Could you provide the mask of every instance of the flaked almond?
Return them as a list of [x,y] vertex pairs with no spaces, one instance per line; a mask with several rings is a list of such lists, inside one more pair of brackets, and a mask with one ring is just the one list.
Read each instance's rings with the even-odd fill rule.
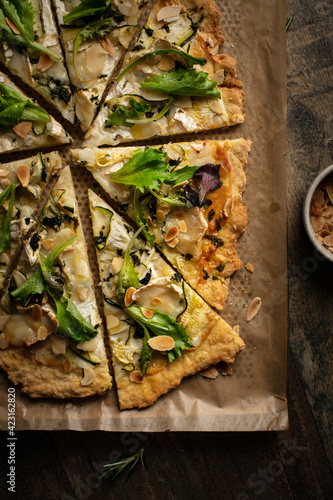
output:
[[126,307],[130,305],[131,304],[133,300],[132,299],[133,293],[134,293],[136,289],[133,287],[131,287],[127,289],[126,292],[124,299],[124,302]]
[[30,121],[22,121],[13,127],[13,129],[17,135],[24,139],[26,139],[27,135],[31,129],[32,125],[32,122]]
[[177,226],[173,226],[169,228],[165,236],[165,242],[167,242],[167,243],[174,239],[179,233],[179,229]]
[[329,218],[333,217],[333,207],[332,205],[328,205],[326,209],[324,209],[322,214],[324,218]]
[[140,308],[141,312],[145,318],[150,319],[154,316],[154,311],[143,307]]
[[158,297],[153,297],[153,300],[152,298],[151,302],[153,305],[158,305],[162,303],[162,300]]
[[23,187],[27,187],[29,183],[30,179],[30,170],[28,166],[27,165],[23,165],[19,167],[16,172],[17,176]]
[[177,18],[179,15],[181,11],[182,6],[175,5],[173,6],[169,6],[163,7],[157,12],[156,16],[156,20],[159,21],[169,21],[174,19],[172,18]]
[[167,335],[163,335],[159,336],[153,337],[148,340],[148,343],[152,349],[159,351],[168,351],[174,348],[175,343],[173,338]]
[[112,315],[108,315],[106,316],[107,328],[108,330],[114,328],[118,326],[120,322],[118,318],[116,316]]
[[113,45],[112,44],[108,37],[104,37],[99,39],[103,47],[109,54],[113,56],[115,54]]
[[162,70],[163,71],[169,71],[173,69],[175,65],[175,60],[172,56],[166,55],[162,57],[158,64],[158,68]]
[[40,56],[39,61],[36,68],[39,72],[44,72],[46,71],[54,64],[55,60],[49,55],[45,53],[42,53]]
[[232,197],[229,197],[224,206],[223,213],[225,216],[226,217],[228,218],[231,212],[232,206]]
[[159,223],[160,223],[164,222],[165,218],[165,214],[164,211],[160,210],[157,210],[156,213],[156,218]]
[[187,228],[185,220],[180,220],[179,222],[179,226],[180,232],[186,233],[187,232]]
[[42,309],[39,304],[34,304],[32,308],[31,309],[31,314],[33,319],[39,321],[41,320],[42,316]]
[[321,231],[323,228],[325,223],[325,219],[322,217],[311,216],[311,221],[314,231],[317,232]]
[[313,199],[312,198],[311,205],[311,215],[321,216],[323,212],[323,207],[319,204],[317,200]]
[[170,206],[167,204],[163,204],[162,202],[159,206],[159,210],[163,211],[166,216],[170,211]]
[[67,359],[63,361],[62,362],[59,368],[60,368],[60,371],[64,373],[70,373],[70,372],[72,368],[72,364],[71,360]]
[[167,245],[172,248],[175,248],[179,242],[178,238],[176,238],[172,239],[173,240],[167,242]]
[[314,193],[313,195],[313,199],[315,199],[320,205],[324,205],[325,201],[325,198],[324,193],[321,189],[317,189]]
[[54,242],[53,238],[48,238],[50,239],[46,239],[42,240],[41,245],[42,245],[44,249],[49,250],[53,247],[54,243]]
[[5,189],[11,184],[10,180],[5,178],[3,179],[1,179],[1,186]]
[[15,34],[20,34],[20,31],[19,30],[11,20],[7,17],[5,17],[5,20],[7,24],[12,30]]
[[122,267],[124,260],[123,258],[119,257],[114,257],[111,264],[111,268],[114,274],[118,274],[120,271]]
[[65,354],[67,345],[65,339],[61,337],[52,335],[51,337],[50,335],[51,344],[51,348],[53,353],[56,354]]
[[238,334],[239,334],[240,329],[239,325],[235,325],[233,328],[234,331]]
[[41,325],[37,330],[37,338],[39,341],[44,340],[47,338],[48,334],[48,332],[47,328],[43,325]]
[[77,291],[79,298],[82,302],[86,300],[89,294],[89,291],[87,287],[82,285],[78,285],[77,287]]
[[9,345],[9,343],[7,338],[4,333],[1,333],[0,336],[0,349],[6,349]]
[[131,382],[140,383],[142,383],[143,379],[143,378],[140,371],[135,370],[131,372],[130,373],[129,378]]
[[0,178],[4,178],[8,176],[9,172],[6,168],[0,168]]
[[333,204],[333,186],[331,185],[330,185],[326,186],[326,188],[327,194],[332,204]]
[[211,379],[215,379],[217,378],[219,373],[217,369],[213,366],[199,372],[199,376],[200,375],[203,377]]
[[150,215],[148,214],[147,218],[148,222],[149,225],[154,227],[155,225],[156,227],[156,224],[152,219]]
[[245,270],[246,268],[249,272],[253,273],[254,271],[253,265],[250,263],[249,263],[245,265]]
[[333,234],[330,234],[324,237],[324,244],[330,247],[333,246]]
[[13,276],[16,286],[19,287],[26,281],[26,277],[20,271],[16,270],[13,272]]
[[260,309],[262,304],[262,301],[260,297],[255,297],[248,308],[246,317],[246,321],[248,322],[250,321],[256,316]]
[[91,385],[94,381],[96,376],[94,371],[92,368],[88,367],[86,368],[84,368],[83,371],[84,375],[81,381],[81,386],[86,386]]

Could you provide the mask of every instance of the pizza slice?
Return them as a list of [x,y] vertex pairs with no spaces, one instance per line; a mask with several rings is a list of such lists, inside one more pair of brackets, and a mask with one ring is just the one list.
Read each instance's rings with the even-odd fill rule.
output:
[[245,186],[246,177],[244,172],[251,143],[243,139],[229,141],[210,141],[161,145],[139,149],[135,147],[105,149],[91,148],[72,151],[73,162],[87,168],[112,199],[116,200],[119,208],[136,222],[137,226],[145,225],[142,233],[151,244],[157,246],[184,278],[211,305],[222,311],[227,295],[230,275],[241,267],[241,262],[236,253],[237,240],[244,231],[247,223],[246,209],[241,203],[241,196]]
[[104,345],[102,323],[98,312],[83,233],[79,217],[73,184],[69,167],[64,168],[42,213],[38,229],[29,239],[16,267],[9,285],[1,301],[0,318],[0,365],[7,373],[11,382],[22,385],[22,391],[33,397],[52,397],[57,398],[84,397],[96,394],[103,394],[111,385]]
[[199,295],[188,286],[182,278],[150,245],[139,238],[139,233],[143,230],[143,226],[136,232],[106,203],[93,192],[89,190],[89,200],[93,226],[93,231],[104,298],[104,308],[120,409],[149,406],[159,397],[178,385],[184,377],[194,374],[222,360],[229,363],[233,363],[238,352],[244,348],[244,342],[234,330],[203,301]]
[[76,114],[82,129],[87,130],[90,126],[110,77],[121,59],[134,36],[137,24],[145,2],[141,0],[83,0],[54,0],[70,78],[72,83],[76,90]]
[[210,0],[176,0],[171,3],[167,0],[159,0],[155,4],[135,46],[126,55],[119,75],[110,90],[92,126],[85,136],[84,146],[115,145],[119,143],[141,140],[157,136],[169,136],[177,134],[191,133],[235,125],[244,122],[243,106],[244,98],[242,83],[236,79],[236,62],[229,56],[217,53],[224,40],[219,28],[219,11],[215,2]]
[[13,262],[21,247],[24,238],[36,223],[35,217],[37,208],[42,192],[51,173],[55,172],[61,168],[61,160],[58,152],[52,152],[45,154],[39,153],[35,156],[25,159],[1,164],[0,169],[0,290],[2,290],[5,282],[6,276]]
[[56,27],[51,7],[50,0],[1,0],[0,5],[0,60],[12,74],[18,76],[28,85],[38,92],[60,112],[69,122],[74,123],[75,117],[74,100],[67,71],[65,67]]
[[26,150],[59,145],[72,142],[72,139],[59,122],[58,122],[42,108],[36,104],[24,94],[20,90],[6,75],[0,72],[0,153]]

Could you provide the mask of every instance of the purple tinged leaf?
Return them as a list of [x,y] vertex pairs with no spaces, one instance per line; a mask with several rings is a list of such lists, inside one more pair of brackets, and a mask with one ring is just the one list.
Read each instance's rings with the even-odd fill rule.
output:
[[218,167],[211,163],[207,163],[198,169],[193,176],[193,178],[198,180],[197,187],[198,191],[199,203],[201,206],[206,196],[209,192],[216,190],[223,184],[220,180],[219,170]]

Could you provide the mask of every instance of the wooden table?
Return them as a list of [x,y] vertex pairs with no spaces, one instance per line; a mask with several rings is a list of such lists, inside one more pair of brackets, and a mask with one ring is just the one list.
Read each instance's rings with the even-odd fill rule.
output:
[[[332,71],[333,49],[332,36],[333,8],[331,0],[287,0],[287,14],[294,17],[287,34],[288,44],[288,133],[287,138],[288,200],[289,309],[290,327],[289,390],[290,431],[278,433],[171,433],[141,434],[94,432],[19,432],[16,450],[16,498],[23,499],[173,499],[232,499],[243,500],[255,498],[284,499],[333,499],[333,478],[329,463],[333,461],[332,422],[332,395],[333,365],[331,360],[333,331],[333,266],[326,262],[318,262],[303,229],[301,217],[301,204],[308,185],[317,173],[333,162],[333,125]],[[115,460],[119,454],[136,451],[144,446],[149,470],[139,467],[126,483],[126,472],[110,485],[104,480],[99,479],[102,464],[110,460]],[[7,491],[6,476],[8,472],[7,459],[0,461],[1,498],[12,498]],[[2,451],[7,458],[6,434],[2,433]]]

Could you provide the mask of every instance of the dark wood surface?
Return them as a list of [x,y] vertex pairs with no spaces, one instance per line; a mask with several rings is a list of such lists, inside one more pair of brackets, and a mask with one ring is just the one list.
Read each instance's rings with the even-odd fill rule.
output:
[[[333,72],[332,68],[333,54],[333,6],[331,0],[287,0],[287,13],[294,18],[287,34],[288,46],[288,124],[287,147],[288,189],[288,240],[290,341],[289,364],[289,397],[290,429],[284,432],[240,433],[168,433],[142,434],[94,432],[19,432],[16,450],[16,494],[7,493],[7,467],[6,433],[2,433],[1,450],[5,454],[0,463],[0,498],[39,499],[223,499],[333,499],[333,479],[330,464],[333,460],[332,423],[332,394],[333,366],[332,359],[333,317],[333,266],[328,263],[318,262],[304,232],[301,219],[301,204],[308,185],[317,173],[333,162]],[[139,467],[127,482],[125,472],[110,484],[100,478],[102,463],[116,460],[120,454],[137,451],[141,447],[145,448],[148,470]]]

